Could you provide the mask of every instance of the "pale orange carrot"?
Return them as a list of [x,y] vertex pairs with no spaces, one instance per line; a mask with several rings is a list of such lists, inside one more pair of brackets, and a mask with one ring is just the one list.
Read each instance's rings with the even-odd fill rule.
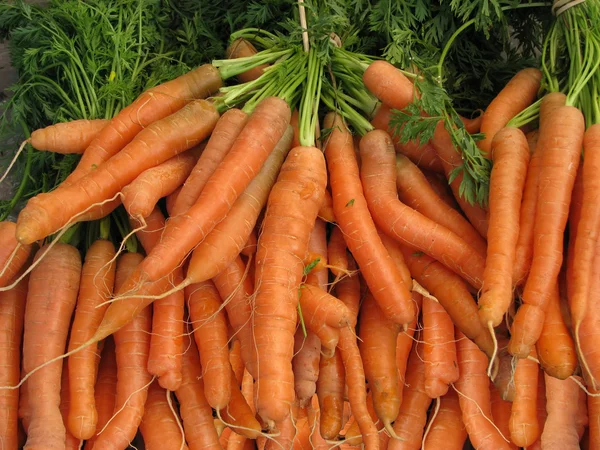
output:
[[434,418],[432,417],[433,422],[429,426],[429,431],[423,443],[423,450],[437,450],[443,448],[449,450],[463,450],[467,435],[467,433],[462,419],[458,395],[454,389],[450,389],[444,396],[439,399],[440,405]]
[[519,447],[511,440],[510,428],[511,408],[511,402],[502,399],[499,391],[490,380],[489,386],[491,399],[491,404],[492,418],[494,423],[498,428],[503,436],[511,442],[507,443],[512,450],[518,450]]
[[92,141],[98,134],[110,121],[102,119],[89,120],[82,119],[59,123],[43,128],[32,131],[29,141],[36,150],[55,152],[63,154],[83,154]]
[[538,402],[538,379],[540,372],[538,363],[525,358],[518,361],[514,374],[515,395],[512,403],[511,414],[509,424],[511,440],[520,447],[528,447],[538,439],[541,433],[542,425],[538,421],[536,409]]

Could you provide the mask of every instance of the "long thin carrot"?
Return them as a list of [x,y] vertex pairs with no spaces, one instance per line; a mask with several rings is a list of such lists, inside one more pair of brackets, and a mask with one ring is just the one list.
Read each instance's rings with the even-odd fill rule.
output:
[[172,114],[194,99],[204,98],[218,90],[222,84],[221,78],[217,70],[210,64],[205,64],[175,79],[152,88],[143,93],[130,105],[119,112],[106,127],[102,129],[86,150],[77,168],[66,180],[66,185],[72,184],[106,161],[122,149],[133,140],[136,135],[153,123]]
[[168,399],[172,394],[161,387],[156,380],[150,386],[142,420],[140,424],[140,429],[144,442],[145,448],[149,450],[161,449],[170,450],[187,450],[188,446],[185,443],[185,437],[179,427],[177,413],[173,406]]
[[467,433],[462,418],[458,395],[452,388],[444,396],[439,399],[439,407],[434,418],[432,418],[433,422],[429,425],[429,431],[423,443],[423,450],[435,450],[443,448],[449,450],[462,450],[467,437]]
[[459,376],[456,352],[456,345],[454,341],[454,325],[450,317],[443,307],[433,299],[427,297],[423,299],[423,331],[422,338],[424,342],[422,348],[425,367],[425,381],[424,388],[426,394],[432,398],[437,398],[446,394],[449,385],[457,381]]
[[186,181],[179,196],[174,206],[171,216],[175,216],[186,212],[197,200],[206,183],[217,167],[229,151],[248,120],[248,115],[240,109],[233,108],[225,112],[219,119],[201,155]]
[[[0,292],[0,342],[0,365],[3,369],[0,373],[0,385],[7,386],[17,385],[20,378],[20,353],[25,312],[25,303],[27,298],[28,284],[29,279],[25,277],[16,287],[8,291]],[[0,441],[5,448],[18,448],[18,422],[19,390],[2,390],[0,394]]]
[[357,162],[354,156],[354,147],[351,134],[340,116],[328,113],[323,127],[332,129],[325,144],[325,148],[333,199],[334,213],[347,245],[356,260],[371,291],[386,315],[399,324],[408,324],[416,314],[410,299],[410,293],[394,263],[381,242],[364,196]]
[[323,154],[316,147],[297,147],[289,153],[269,197],[256,257],[254,330],[258,355],[258,362],[257,413],[270,425],[283,420],[290,412],[290,406],[294,399],[293,374],[291,363],[293,352],[293,336],[296,325],[296,307],[298,299],[297,293],[303,272],[303,261],[307,255],[310,233],[316,221],[318,210],[323,200],[327,176]]
[[589,420],[589,448],[592,449],[600,447],[600,396],[598,396],[598,391],[591,390],[593,395],[587,396],[587,405]]
[[56,231],[71,221],[78,219],[77,215],[99,203],[115,196],[123,187],[131,182],[141,173],[196,145],[207,137],[213,129],[218,118],[218,113],[212,104],[204,100],[195,100],[174,114],[152,124],[139,133],[125,148],[96,169],[70,186],[33,197],[20,213],[17,224],[17,239],[23,243],[30,243],[43,238]]
[[532,103],[535,99],[540,86],[542,75],[540,70],[533,68],[527,68],[518,72],[499,93],[489,105],[483,115],[480,132],[485,134],[485,138],[478,142],[478,147],[491,159],[491,155],[492,142],[496,133],[506,125],[509,121],[513,117]]
[[19,243],[15,238],[16,228],[16,223],[5,221],[0,223],[0,288],[7,286],[13,278],[26,263],[32,249],[31,245],[24,245]]
[[180,405],[179,409],[186,437],[190,450],[222,450],[216,428],[213,423],[213,416],[212,409],[206,400],[198,350],[195,343],[194,339],[190,339],[183,357],[182,382],[179,388],[175,393]]
[[[148,357],[150,346],[150,335],[152,319],[152,308],[146,307],[129,323],[114,334],[115,350],[117,365],[117,377],[115,410],[112,417],[96,438],[94,445],[94,450],[106,450],[118,448],[125,449],[134,438],[142,418],[148,390],[152,378],[147,369]],[[115,280],[115,290],[118,292],[122,284],[143,258],[140,253],[125,253],[117,262],[117,268]]]
[[513,325],[509,349],[510,353],[522,359],[529,355],[542,330],[548,299],[556,281],[562,264],[563,244],[563,235],[568,218],[570,199],[579,163],[585,127],[583,113],[574,107],[564,106],[555,110],[548,119],[548,132],[540,136],[538,143],[542,148],[542,164],[534,230],[535,235],[532,265],[523,293],[523,303],[517,312]]
[[227,267],[243,249],[256,225],[258,218],[266,203],[270,191],[276,179],[282,164],[290,149],[291,135],[291,128],[288,128],[274,148],[258,173],[233,205],[227,215],[206,237],[193,251],[186,277],[188,281],[200,282],[215,277]]
[[407,158],[402,155],[396,155],[396,183],[398,190],[398,197],[401,202],[451,231],[462,238],[481,255],[485,256],[487,249],[486,242],[470,223],[457,211],[445,203],[436,193],[421,170]]
[[146,279],[155,280],[171,272],[198,243],[203,240],[214,227],[229,211],[233,204],[254,178],[287,129],[290,118],[290,109],[285,101],[276,97],[268,97],[259,103],[230,150],[207,182],[197,201],[185,214],[181,214],[171,219],[164,233],[160,244],[148,256],[141,267]]
[[[68,362],[67,360],[63,365],[63,369],[61,379],[60,406],[59,407],[62,417],[63,423],[67,424],[71,401]],[[83,441],[75,437],[67,427],[65,438],[65,450],[79,450]],[[98,355],[96,359],[100,359]]]
[[[26,373],[40,365],[64,353],[71,317],[75,307],[81,272],[81,261],[79,253],[74,246],[58,243],[51,248],[31,273],[29,283],[24,323],[23,348],[23,369]],[[36,372],[27,380],[29,417],[26,448],[58,448],[65,443],[66,430],[59,410],[62,367],[62,360],[58,360]],[[37,253],[36,258],[40,258],[46,251],[48,247],[44,247]]]
[[[116,265],[110,261],[115,257],[115,247],[109,240],[97,240],[91,245],[86,254],[82,270],[80,288],[73,323],[71,327],[68,350],[72,350],[79,347],[91,337],[98,326],[108,305],[99,306],[112,296],[114,284]],[[68,361],[69,381],[71,401],[66,425],[70,433],[82,440],[90,439],[95,432],[98,418],[95,405],[94,390],[98,360],[97,361],[98,343],[87,347],[69,357]]]
[[[407,370],[409,358],[415,341],[414,335],[418,331],[418,317],[415,317],[414,321],[409,325],[408,329],[398,334],[396,342],[396,353],[395,357],[398,370],[398,377],[400,390],[399,392],[401,401],[402,401],[404,390],[407,384]],[[422,307],[423,299],[422,294],[412,290],[412,298],[420,311]]]
[[437,259],[458,274],[464,277],[476,288],[481,286],[485,263],[484,258],[480,255],[460,237],[414,210],[405,205],[397,199],[396,186],[395,154],[388,133],[378,130],[367,133],[361,140],[361,175],[366,199],[375,222],[385,233],[424,252]]
[[111,121],[102,119],[90,120],[81,119],[68,122],[59,123],[43,128],[32,131],[29,141],[36,150],[54,152],[64,154],[83,154],[93,140],[99,133]]
[[123,198],[122,202],[130,216],[137,217],[146,217],[149,215],[159,199],[170,194],[178,188],[186,179],[192,170],[197,161],[202,149],[202,144],[175,156],[164,162],[143,172],[134,180],[122,189]]
[[511,414],[509,423],[511,440],[517,445],[521,447],[528,447],[540,437],[542,426],[538,422],[536,410],[538,399],[538,379],[540,372],[538,364],[531,360],[525,358],[518,361],[516,367],[514,375],[515,395],[512,403]]
[[529,148],[525,135],[517,128],[504,128],[497,132],[492,142],[490,157],[494,160],[490,181],[488,245],[482,292],[479,301],[479,316],[482,324],[490,329],[500,325],[513,299],[513,279],[515,252],[519,235],[519,215],[529,159]]

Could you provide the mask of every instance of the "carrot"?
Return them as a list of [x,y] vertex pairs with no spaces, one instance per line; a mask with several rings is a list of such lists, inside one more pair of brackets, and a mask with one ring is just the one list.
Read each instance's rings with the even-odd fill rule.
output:
[[480,287],[483,278],[484,258],[458,236],[397,200],[396,187],[395,157],[389,136],[383,131],[376,130],[370,132],[363,137],[360,144],[362,165],[361,174],[365,195],[370,210],[377,225],[387,234],[424,252],[437,259],[458,274],[464,277],[475,287]]
[[413,100],[416,94],[415,86],[403,73],[394,66],[386,61],[382,60],[378,60],[370,64],[363,74],[363,81],[366,87],[380,100],[385,104],[394,109],[401,110],[405,109]]
[[398,190],[398,197],[401,202],[437,223],[443,226],[464,240],[480,254],[485,256],[487,249],[486,242],[467,220],[457,211],[448,205],[437,195],[425,176],[416,165],[407,158],[401,155],[396,155],[396,183]]
[[561,379],[565,379],[572,375],[577,367],[577,355],[575,346],[569,330],[566,326],[560,308],[560,300],[558,282],[552,290],[546,312],[542,331],[536,344],[537,352],[541,367],[551,376]]
[[425,365],[425,380],[424,389],[426,394],[432,398],[437,398],[447,394],[449,384],[456,382],[459,376],[456,352],[456,345],[454,341],[454,325],[451,318],[442,306],[430,298],[424,297],[423,302],[423,357]]
[[288,128],[267,159],[258,173],[233,205],[225,218],[219,223],[214,228],[194,250],[187,273],[188,281],[200,282],[214,277],[225,269],[243,249],[257,222],[260,213],[266,204],[268,196],[283,162],[290,149],[291,129]]
[[[60,407],[59,407],[63,423],[67,423],[71,402],[69,376],[68,361],[65,362],[61,377]],[[65,450],[79,450],[80,446],[82,445],[83,441],[77,438],[67,429],[65,437]],[[96,358],[99,359],[99,354]]]
[[93,140],[110,121],[101,119],[91,120],[80,119],[62,123],[59,123],[43,128],[32,131],[29,141],[36,150],[54,152],[64,154],[83,154]]
[[143,172],[122,190],[123,198],[123,204],[130,216],[139,217],[147,217],[151,212],[159,199],[168,195],[175,191],[186,179],[197,161],[202,149],[202,144],[175,156],[164,162]]
[[[565,450],[580,449],[579,443],[588,422],[586,407],[586,396],[573,379],[560,380],[545,374],[546,396],[547,400],[546,407],[548,414],[541,437],[542,448],[550,450],[557,449]],[[576,379],[582,380],[577,376]]]
[[[87,251],[81,274],[81,280],[75,313],[68,344],[68,351],[78,348],[90,338],[99,324],[108,305],[99,306],[112,296],[114,284],[116,265],[110,261],[115,257],[115,247],[110,241],[101,239],[94,242]],[[72,355],[68,359],[69,382],[71,402],[68,414],[68,419],[65,423],[70,433],[81,440],[88,440],[95,434],[98,417],[95,404],[94,389],[98,361],[97,357],[98,344],[93,344]]]
[[233,108],[225,112],[219,119],[201,155],[184,184],[180,196],[175,203],[172,216],[174,216],[185,213],[196,202],[208,180],[227,154],[235,141],[248,121],[248,115],[240,109]]
[[165,200],[166,205],[167,213],[170,216],[174,215],[173,214],[175,202],[177,201],[178,196],[181,191],[183,186],[179,186],[177,189],[170,194],[166,196],[166,202]]
[[[242,377],[241,393],[252,413],[255,413],[255,411],[253,399],[254,383],[252,375],[246,370],[244,370]],[[229,440],[228,449],[230,448],[233,450],[242,449],[246,449],[248,442],[252,443],[252,448],[254,448],[253,440],[250,439],[246,436],[237,433]],[[258,424],[257,421],[252,424]]]
[[599,448],[600,444],[600,396],[598,396],[598,391],[591,390],[593,395],[587,395],[587,405],[589,420],[589,431],[590,449]]
[[339,226],[334,226],[331,232],[327,248],[327,256],[329,268],[336,277],[338,279],[346,274],[348,269],[348,260],[346,252],[346,243],[344,239],[343,232]]
[[[27,297],[28,278],[26,277],[11,290],[0,293],[0,366],[2,370],[0,374],[0,386],[15,386],[20,380],[20,366],[21,362],[20,353],[25,311],[25,305]],[[0,441],[5,448],[18,448],[18,424],[19,390],[1,390],[0,395]]]
[[581,219],[581,213],[583,209],[583,196],[584,192],[583,185],[583,173],[582,166],[581,164],[577,173],[571,199],[568,222],[569,230],[569,238],[567,250],[567,254],[566,269],[565,273],[566,277],[567,297],[569,302],[569,308],[571,308],[571,304],[573,297],[574,286],[573,281],[573,271],[575,255],[575,242],[578,226]]
[[241,255],[248,257],[253,256],[256,252],[258,239],[256,231],[256,226],[250,233],[246,242],[240,252]]
[[[114,338],[110,337],[104,341],[104,347],[101,354],[95,388],[95,403],[97,411],[97,431],[102,430],[106,425],[112,416],[115,408],[116,398],[117,374],[117,364],[115,350]],[[85,449],[90,450],[97,438],[96,434],[86,441]]]
[[511,446],[493,425],[489,385],[489,380],[487,374],[488,359],[471,340],[466,337],[458,330],[456,334],[457,344],[458,360],[460,375],[459,379],[456,383],[456,388],[459,394],[459,401],[465,426],[471,442],[475,448],[480,449],[508,450]]
[[510,440],[510,428],[511,406],[511,402],[504,400],[498,390],[490,380],[489,386],[491,399],[491,406],[492,416],[494,423],[498,428],[503,436],[509,441],[508,444],[511,449],[518,450],[517,445]]
[[473,118],[468,118],[461,116],[460,117],[467,132],[471,134],[475,134],[480,132],[481,125],[483,120],[483,111],[478,110],[479,115]]
[[579,163],[585,125],[582,113],[576,108],[565,106],[557,109],[548,119],[548,132],[540,136],[538,144],[542,149],[542,165],[540,177],[540,187],[536,208],[536,219],[534,227],[535,240],[531,268],[523,293],[523,303],[517,312],[512,329],[512,334],[508,349],[512,355],[523,358],[528,356],[541,333],[547,304],[562,264],[563,242],[563,235],[567,222],[571,195]]
[[533,230],[535,218],[535,214],[540,172],[541,154],[541,149],[536,145],[539,138],[539,132],[536,131],[527,135],[528,144],[531,157],[529,162],[520,211],[519,234],[515,251],[515,259],[513,273],[513,284],[518,285],[524,283],[529,272],[531,262],[533,247]]
[[[395,357],[398,370],[399,388],[400,399],[402,403],[404,389],[407,384],[407,370],[409,358],[412,351],[413,345],[415,340],[414,335],[417,330],[418,322],[418,317],[415,317],[414,321],[409,325],[408,329],[398,334],[396,342],[396,353]],[[423,300],[422,295],[415,291],[412,291],[412,298],[420,311]]]
[[[76,301],[81,272],[81,262],[79,253],[75,248],[67,244],[57,243],[47,253],[37,266],[32,271],[30,276],[24,322],[23,349],[23,371],[27,373],[42,364],[62,354],[66,346],[68,329]],[[66,432],[59,409],[62,366],[62,360],[58,360],[36,372],[27,380],[29,419],[26,448],[41,448],[52,449],[64,446]],[[38,251],[36,258],[40,258],[48,247],[44,247]]]
[[361,183],[358,165],[354,156],[354,148],[351,135],[340,116],[328,114],[323,127],[332,129],[325,144],[325,149],[332,192],[334,213],[347,245],[360,266],[368,286],[387,317],[399,324],[408,324],[415,315],[414,307],[410,301],[410,293],[394,263],[382,243],[368,208]]
[[458,210],[460,208],[454,196],[451,188],[444,174],[439,174],[434,172],[428,171],[423,171],[423,173],[429,183],[430,186],[441,200],[442,200],[449,206],[453,208]]
[[323,155],[316,147],[297,147],[291,151],[283,165],[278,178],[270,194],[259,240],[256,258],[254,330],[258,356],[257,412],[269,426],[284,419],[289,413],[291,404],[294,400],[292,358],[298,296],[297,292],[303,272],[303,261],[307,253],[310,233],[315,224],[318,210],[322,202],[326,183],[326,170]]
[[30,245],[19,244],[15,237],[16,229],[16,223],[5,221],[0,223],[0,288],[3,288],[9,284],[20,269],[24,266],[27,261],[32,249]]
[[458,395],[452,388],[446,394],[438,399],[439,403],[439,407],[429,426],[429,431],[424,440],[423,446],[423,450],[435,450],[443,448],[449,450],[462,450],[467,437],[467,433],[462,419]]
[[394,430],[400,439],[392,439],[388,447],[390,450],[409,449],[418,449],[421,445],[424,429],[427,419],[427,411],[431,402],[431,398],[425,393],[425,365],[420,356],[420,344],[414,346],[409,358],[406,383],[402,401],[399,412],[394,424]]
[[[251,56],[257,53],[257,49],[247,40],[243,38],[238,38],[232,42],[226,51],[227,58],[232,59]],[[264,70],[269,65],[262,64],[236,76],[241,83],[246,83],[258,79],[263,74]]]
[[218,118],[218,113],[212,104],[204,100],[195,100],[174,114],[152,124],[139,133],[131,142],[116,155],[83,178],[71,185],[48,193],[41,194],[31,199],[19,215],[16,234],[19,241],[26,244],[45,237],[71,222],[78,219],[77,215],[91,208],[96,204],[111,198],[143,172],[196,145],[210,134]]
[[150,386],[142,420],[140,426],[140,430],[147,450],[160,449],[186,450],[189,448],[185,444],[185,438],[182,433],[176,411],[171,403],[171,392],[164,389],[155,381]]
[[488,106],[483,115],[480,132],[485,134],[485,138],[478,142],[478,146],[484,154],[491,158],[492,141],[496,133],[500,130],[516,115],[532,103],[536,98],[540,85],[542,74],[538,69],[532,68],[526,68],[517,73],[500,92]]
[[271,439],[267,440],[265,447],[265,450],[293,449],[293,441],[296,434],[296,430],[292,416],[291,414],[281,421],[276,423],[276,428],[279,432]]
[[329,358],[321,357],[319,365],[319,377],[316,382],[316,388],[320,411],[319,423],[320,435],[325,439],[332,440],[337,437],[343,425],[343,418],[345,375],[343,360],[340,350],[336,349],[333,357]]
[[515,395],[513,399],[509,424],[511,441],[520,447],[528,447],[540,437],[541,430],[536,411],[538,400],[537,395],[538,387],[539,367],[537,363],[526,358],[518,360],[514,374]]
[[233,433],[232,429],[227,427],[223,431],[220,435],[218,441],[219,447],[217,448],[222,449],[226,449],[228,445],[228,442]]
[[218,70],[210,64],[205,64],[175,79],[152,88],[144,92],[131,104],[119,112],[101,131],[90,144],[75,171],[67,178],[65,186],[72,184],[92,171],[120,151],[135,138],[137,134],[155,122],[165,118],[179,110],[192,100],[206,97],[219,89],[222,84]]
[[229,351],[229,361],[235,377],[238,386],[241,386],[243,374],[245,369],[244,363],[241,357],[241,348],[239,339],[234,339],[231,343]]
[[195,204],[185,213],[173,217],[166,228],[160,243],[147,257],[142,266],[142,272],[148,280],[156,280],[169,273],[180,263],[191,249],[206,237],[214,227],[229,211],[233,204],[250,183],[285,132],[290,119],[289,105],[282,99],[275,97],[268,97],[258,104],[246,125],[221,163],[210,178]]
[[351,313],[344,303],[317,286],[307,284],[303,284],[300,290],[300,303],[303,311],[310,317],[310,321],[305,321],[308,327],[317,329],[323,324],[336,328],[346,327],[350,321]]
[[488,246],[482,291],[479,301],[479,319],[493,333],[492,328],[500,325],[513,300],[513,277],[515,254],[519,233],[519,216],[529,157],[529,148],[525,135],[517,128],[504,128],[497,132],[492,142],[490,157],[494,160],[490,181]]
[[319,359],[321,352],[321,342],[318,335],[308,329],[305,337],[302,327],[298,327],[295,334],[294,351],[294,356],[292,360],[292,369],[294,373],[294,384],[297,404],[301,407],[305,407],[316,392],[316,383],[319,377]]
[[255,410],[250,405],[242,393],[234,378],[233,372],[231,372],[229,377],[231,394],[229,402],[223,411],[222,420],[238,433],[250,439],[255,439],[261,435],[261,426],[255,416]]
[[395,355],[397,337],[401,327],[387,319],[375,301],[372,293],[368,292],[362,303],[359,324],[359,348],[363,362],[366,379],[373,394],[373,402],[377,416],[382,422],[387,431],[394,437],[394,433],[391,429],[392,423],[398,415],[400,404],[399,386]]
[[434,135],[431,143],[435,150],[443,165],[445,175],[448,180],[453,179],[449,184],[456,200],[474,228],[485,238],[487,237],[487,231],[488,225],[487,214],[484,208],[476,204],[470,204],[461,194],[460,188],[463,178],[463,174],[459,173],[456,177],[452,178],[452,172],[463,164],[461,153],[454,147],[452,139],[441,120],[436,127]]
[[220,410],[227,406],[230,396],[230,377],[231,367],[229,361],[227,327],[225,315],[221,308],[221,298],[212,281],[208,281],[187,287],[185,291],[186,300],[194,332],[194,336],[200,355],[205,395],[208,402],[214,409]]
[[[406,286],[412,286],[413,283],[411,275],[403,255],[402,251],[401,246],[397,241],[378,230],[378,233],[384,246],[385,246],[388,251],[396,266],[401,275],[403,281]],[[414,297],[412,300],[414,304]]]

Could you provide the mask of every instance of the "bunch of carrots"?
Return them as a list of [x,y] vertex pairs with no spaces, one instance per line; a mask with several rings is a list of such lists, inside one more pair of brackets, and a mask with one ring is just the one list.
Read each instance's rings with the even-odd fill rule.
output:
[[[469,204],[460,195],[461,176],[453,176],[463,161],[442,121],[430,142],[403,143],[392,134],[389,117],[419,96],[412,81],[388,62],[378,61],[369,64],[361,81],[380,104],[361,136],[353,136],[343,115],[331,110],[322,120],[322,139],[315,139],[315,127],[306,131],[289,95],[268,95],[248,108],[226,108],[216,99],[223,80],[215,66],[206,65],[147,91],[110,121],[76,121],[35,131],[28,142],[39,150],[83,154],[77,169],[55,190],[32,198],[14,223],[0,223],[0,440],[4,449],[124,449],[141,436],[146,449],[300,449],[317,448],[462,449],[467,439],[477,449],[600,449],[600,366],[594,344],[599,317],[600,268],[598,186],[600,127],[586,127],[582,113],[557,92],[542,97],[538,129],[512,127],[510,121],[536,101],[542,74],[534,68],[519,71],[480,117],[463,122],[469,133],[485,133],[479,149],[493,162],[488,207]],[[74,223],[104,218],[122,203],[144,251],[124,253],[102,232],[83,257],[61,237]],[[243,39],[231,48],[231,58],[249,57],[257,51]],[[260,77],[269,60],[237,75],[246,84]]]

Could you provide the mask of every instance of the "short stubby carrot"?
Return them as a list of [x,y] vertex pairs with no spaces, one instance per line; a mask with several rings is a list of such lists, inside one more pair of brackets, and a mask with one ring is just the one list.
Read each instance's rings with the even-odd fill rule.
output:
[[[66,346],[71,317],[75,307],[81,272],[81,258],[77,249],[67,244],[57,243],[49,251],[47,246],[41,248],[35,258],[43,258],[30,274],[24,323],[23,346],[23,370],[26,374],[44,363],[63,354]],[[65,444],[66,431],[59,408],[60,402],[61,377],[63,362],[59,359],[31,375],[27,382],[27,396],[29,412],[26,449],[59,448]]]
[[390,319],[399,324],[409,324],[415,315],[415,311],[411,302],[409,289],[404,283],[398,269],[382,243],[368,208],[361,183],[358,165],[355,157],[352,136],[340,116],[330,113],[325,120],[324,127],[332,129],[325,144],[325,154],[327,159],[330,183],[332,191],[334,212],[345,241],[357,262],[369,288],[383,311]]
[[529,147],[524,133],[517,128],[506,128],[497,132],[492,142],[491,151],[493,167],[490,179],[488,245],[482,291],[479,301],[479,316],[483,325],[489,328],[499,326],[513,299],[513,277],[515,254],[519,233],[519,217],[522,197],[529,160]]
[[[251,42],[243,38],[238,38],[230,44],[226,51],[226,58],[233,59],[252,56],[256,54],[257,50]],[[242,83],[244,83],[258,79],[264,72],[264,69],[269,66],[266,64],[262,64],[237,75],[237,79]]]
[[376,130],[368,133],[361,140],[361,177],[366,199],[373,218],[382,231],[401,242],[412,246],[445,264],[449,268],[466,279],[472,285],[477,288],[481,286],[485,263],[484,258],[480,255],[461,238],[447,229],[400,202],[396,193],[396,161],[391,139],[385,131]]
[[316,392],[316,383],[320,375],[319,364],[321,353],[321,342],[318,335],[309,329],[306,330],[306,336],[302,327],[298,327],[294,337],[295,341],[294,346],[294,356],[292,360],[292,367],[294,374],[294,381],[296,401],[300,407],[306,407]]
[[289,414],[294,398],[293,370],[291,366],[294,344],[293,338],[296,325],[296,307],[298,300],[298,289],[300,284],[311,231],[314,226],[319,208],[322,203],[327,177],[324,157],[321,151],[314,147],[297,147],[289,153],[269,197],[256,257],[254,329],[257,352],[257,412],[269,426],[281,421]]
[[462,450],[467,437],[467,433],[462,418],[458,395],[454,389],[450,389],[444,396],[440,398],[440,405],[435,416],[429,426],[429,431],[427,435],[424,439],[423,450],[437,450],[443,448],[449,450]]
[[91,120],[81,119],[68,122],[59,123],[43,128],[32,131],[29,141],[36,150],[54,152],[64,154],[83,154],[93,140],[98,134],[110,121],[102,119]]
[[350,322],[352,314],[350,310],[338,299],[319,287],[309,284],[303,284],[300,290],[300,303],[303,311],[309,312],[312,319],[312,323],[307,322],[306,325],[310,327],[314,324],[318,325],[323,324],[337,328],[348,326]]
[[319,377],[316,382],[317,394],[320,409],[319,426],[321,436],[325,439],[332,440],[337,437],[343,425],[343,414],[345,385],[346,379],[342,356],[340,350],[336,349],[333,357],[329,358],[321,357],[319,365]]
[[548,299],[556,281],[562,264],[564,232],[566,227],[572,190],[579,165],[584,133],[585,123],[583,115],[576,107],[564,106],[556,109],[548,119],[548,132],[540,136],[538,143],[542,148],[542,165],[534,231],[535,238],[532,263],[529,275],[523,291],[523,303],[518,310],[511,330],[512,334],[509,344],[509,353],[522,359],[529,355],[542,330]]
[[378,60],[370,64],[363,74],[363,81],[366,87],[380,100],[385,104],[394,109],[402,110],[412,102],[416,95],[416,89],[412,82],[399,70],[395,66],[384,60]]
[[[115,247],[110,241],[101,239],[94,242],[87,250],[81,276],[78,298],[73,323],[71,327],[68,347],[69,351],[77,348],[90,339],[102,319],[108,304],[100,306],[112,296],[113,292],[116,265],[110,261],[115,257]],[[71,399],[67,425],[68,430],[75,436],[83,440],[91,438],[96,431],[97,417],[94,394],[94,386],[96,381],[98,344],[93,344],[72,355],[68,359],[69,382]]]
[[[18,384],[20,377],[20,367],[21,363],[20,352],[23,328],[29,278],[27,276],[11,290],[0,293],[0,341],[0,366],[2,370],[0,374],[0,386],[12,386]],[[1,390],[0,395],[0,440],[5,448],[18,448],[18,424],[19,390]]]
[[517,445],[521,447],[528,447],[539,438],[542,428],[542,424],[538,423],[538,419],[536,411],[538,400],[538,378],[540,374],[539,366],[535,361],[526,358],[518,360],[514,374],[515,395],[512,403],[511,414],[509,423],[511,440]]
[[25,245],[21,244],[17,241],[15,236],[16,230],[16,224],[13,222],[4,221],[0,223],[0,288],[7,286],[12,280],[17,273],[26,263],[32,249],[31,245]]
[[216,109],[210,102],[203,100],[195,100],[174,114],[152,124],[139,133],[131,142],[117,154],[86,176],[70,186],[37,196],[31,199],[19,215],[16,234],[19,241],[26,244],[45,237],[69,223],[78,219],[77,215],[103,201],[110,199],[145,170],[162,163],[170,158],[191,148],[206,138],[214,127],[219,115]]
[[485,134],[485,138],[478,142],[478,146],[484,153],[487,157],[491,158],[491,152],[492,142],[497,132],[501,129],[516,115],[532,103],[535,99],[540,86],[542,75],[540,70],[533,68],[527,68],[518,72],[508,83],[492,101],[484,113],[482,122],[480,132]]
[[179,110],[192,100],[204,98],[218,90],[223,84],[218,70],[210,64],[205,64],[179,77],[143,92],[133,103],[122,110],[101,131],[90,144],[75,171],[67,178],[65,186],[72,184],[92,171],[117,153],[133,140],[136,135],[156,121],[163,119]]
[[143,172],[134,180],[122,189],[123,198],[122,202],[129,215],[135,217],[147,217],[151,212],[159,199],[170,194],[180,186],[186,179],[197,161],[202,149],[201,145],[177,155],[162,163]]
[[197,244],[203,240],[219,221],[225,217],[233,204],[254,178],[287,129],[291,113],[288,104],[282,99],[275,97],[267,97],[259,103],[230,150],[207,182],[196,203],[185,213],[171,218],[159,245],[148,255],[142,266],[144,277],[150,280],[156,280],[171,272]]
[[201,155],[182,188],[180,195],[175,203],[171,216],[175,216],[186,212],[197,200],[206,183],[217,167],[231,148],[234,142],[244,127],[248,119],[248,115],[240,109],[234,108],[225,112],[219,119]]

